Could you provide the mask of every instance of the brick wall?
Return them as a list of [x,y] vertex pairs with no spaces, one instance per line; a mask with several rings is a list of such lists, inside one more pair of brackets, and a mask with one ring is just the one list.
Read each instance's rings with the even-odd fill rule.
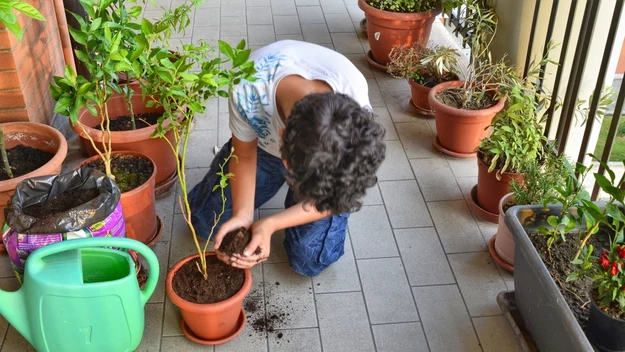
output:
[[23,38],[21,42],[0,24],[0,122],[15,121],[30,121],[51,124],[53,117],[54,102],[50,95],[48,87],[54,75],[62,75],[65,63],[54,8],[54,2],[50,0],[28,0],[29,3],[37,8],[47,20],[43,22],[31,19],[21,14],[19,16],[19,21],[24,32]]

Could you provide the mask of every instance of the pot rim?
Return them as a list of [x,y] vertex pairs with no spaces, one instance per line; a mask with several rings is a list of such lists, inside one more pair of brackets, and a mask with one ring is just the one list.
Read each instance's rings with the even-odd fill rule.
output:
[[[157,169],[155,162],[148,156],[142,153],[131,151],[112,151],[110,156],[117,155],[129,155],[145,159],[151,162],[153,167],[153,171],[147,181],[135,188],[129,191],[121,193],[121,197],[131,197],[143,192],[148,187],[154,188]],[[95,160],[99,159],[101,157],[98,155],[94,155],[78,164],[75,169],[76,170]]]
[[[55,140],[57,150],[50,160],[39,168],[24,175],[7,180],[0,181],[0,191],[5,191],[15,189],[18,184],[24,180],[30,178],[41,169],[53,164],[60,164],[61,166],[67,155],[68,149],[67,141],[60,131],[48,125],[35,122],[7,122],[1,124],[5,135],[9,135],[17,133],[29,133],[29,131],[23,132],[29,128],[20,128],[20,126],[24,126],[33,125],[44,130],[44,134],[50,136],[52,140]],[[18,131],[12,132],[6,130],[7,127],[11,128],[13,127]]]
[[603,315],[603,316],[612,320],[615,320],[620,323],[625,324],[625,320],[611,315],[606,312],[596,303],[594,298],[592,296],[591,298],[591,302],[595,309]]
[[[169,269],[166,279],[166,289],[167,295],[174,305],[187,311],[203,312],[222,311],[227,309],[240,302],[242,302],[248,294],[251,289],[252,283],[252,277],[249,269],[244,269],[244,273],[245,277],[243,285],[239,291],[233,296],[223,301],[215,303],[209,303],[203,304],[191,302],[184,299],[177,294],[173,288],[173,278],[180,268],[181,266],[194,259],[199,258],[200,254],[194,253],[182,259]],[[203,253],[206,255],[217,255],[211,251]]]
[[485,115],[496,114],[504,108],[505,98],[499,99],[496,104],[488,108],[479,110],[468,110],[460,109],[448,106],[439,101],[436,97],[436,94],[441,91],[449,88],[462,86],[465,81],[459,80],[455,81],[451,81],[440,83],[431,89],[428,97],[430,104],[435,111],[440,111],[447,114],[459,115],[467,117],[482,117]]
[[513,198],[514,194],[515,193],[511,192],[503,196],[499,203],[499,213],[501,217],[503,214],[503,206],[505,203]]
[[394,12],[381,10],[374,7],[368,4],[368,1],[364,0],[358,0],[358,5],[367,15],[371,15],[378,18],[390,20],[409,21],[413,21],[418,20],[425,19],[436,16],[442,12],[442,8],[437,8],[429,11],[410,13]]

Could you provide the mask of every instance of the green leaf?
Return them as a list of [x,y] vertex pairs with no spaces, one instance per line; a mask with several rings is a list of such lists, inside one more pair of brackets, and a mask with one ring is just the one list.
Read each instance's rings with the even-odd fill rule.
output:
[[137,17],[142,14],[143,8],[142,6],[132,6],[128,12],[129,15],[136,18]]
[[1,22],[6,25],[7,24],[15,24],[17,21],[17,17],[13,11],[12,7],[10,2],[2,1],[0,1],[0,22]]
[[221,52],[225,55],[231,60],[234,60],[234,52],[231,46],[227,42],[220,40],[218,41],[220,52]]
[[85,52],[80,50],[75,50],[76,57],[82,62],[86,62],[84,63],[91,61],[91,57]]
[[66,115],[69,109],[72,102],[72,101],[71,97],[64,95],[66,96],[61,96],[57,102],[54,109],[54,112],[60,113]]
[[15,23],[4,23],[6,28],[14,35],[16,36],[19,41],[21,41],[23,37],[23,32],[18,22]]
[[557,216],[551,215],[553,216],[549,216],[547,220],[548,224],[554,227],[557,227],[559,225],[560,221],[560,220]]
[[20,12],[21,12],[30,17],[37,20],[42,21],[46,21],[45,17],[34,7],[31,5],[25,2],[14,2],[13,4],[13,8]]
[[229,96],[228,92],[222,90],[218,90],[220,91],[217,91],[217,94],[222,97],[225,98],[229,98]]
[[215,185],[212,190],[212,192],[214,192],[221,186],[219,185]]
[[613,218],[621,222],[625,222],[625,218],[623,214],[618,206],[612,203],[608,203],[610,204],[606,204],[606,206],[607,214]]
[[100,27],[102,23],[102,18],[97,18],[93,20],[90,26],[90,31],[95,31],[100,28]]
[[144,18],[141,23],[141,30],[143,34],[148,35],[153,34],[154,30],[153,24],[148,20]]
[[65,78],[69,80],[70,83],[71,81],[72,86],[76,86],[77,78],[76,74],[73,70],[69,65],[66,65],[64,72],[64,74]]
[[98,114],[97,110],[95,106],[87,103],[86,108],[93,116],[98,116]]
[[568,277],[567,275],[566,282],[569,282],[577,280],[579,278],[579,274],[577,273],[571,273]]
[[69,31],[73,39],[78,43],[84,45],[86,45],[87,41],[87,34],[81,31],[75,29],[71,27],[69,27]]
[[104,31],[105,38],[107,42],[107,43],[111,43],[112,39],[112,34],[111,30],[109,26],[105,26]]
[[240,66],[246,62],[249,58],[251,54],[251,49],[240,51],[234,60],[233,61],[233,67],[236,68]]
[[243,39],[238,43],[237,48],[237,50],[241,50],[245,49],[246,43],[245,39]]

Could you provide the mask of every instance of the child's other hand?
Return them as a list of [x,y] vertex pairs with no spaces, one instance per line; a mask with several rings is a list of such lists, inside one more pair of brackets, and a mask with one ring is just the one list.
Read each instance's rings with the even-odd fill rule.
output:
[[251,241],[245,249],[243,256],[236,254],[231,259],[230,265],[237,268],[244,269],[248,269],[267,260],[270,254],[271,237],[275,229],[271,218],[264,218],[253,224],[251,228],[252,234]]

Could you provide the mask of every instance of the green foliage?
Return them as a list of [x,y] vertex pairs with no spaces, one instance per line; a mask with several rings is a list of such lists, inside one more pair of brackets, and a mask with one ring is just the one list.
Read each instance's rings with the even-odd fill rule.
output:
[[493,7],[489,7],[485,0],[469,0],[463,14],[465,18],[465,29],[468,35],[463,37],[464,44],[471,48],[472,56],[474,60],[480,61],[488,59],[490,46],[497,32],[498,18]]
[[368,2],[371,6],[381,10],[393,12],[408,13],[414,13],[430,11],[438,8],[442,8],[444,12],[450,11],[450,10],[463,4],[464,0],[369,0]]
[[407,77],[411,78],[421,85],[425,85],[429,82],[432,86],[453,79],[457,73],[457,68],[459,55],[456,50],[445,46],[437,46],[433,48],[429,48],[423,44],[415,44],[412,46],[400,46],[394,47],[389,55],[390,61],[387,71],[393,76],[397,78],[403,78]]
[[544,204],[549,200],[554,199],[559,196],[558,189],[564,189],[570,177],[575,176],[572,167],[564,154],[557,155],[548,148],[542,160],[535,159],[528,162],[521,167],[524,171],[523,182],[512,181],[510,187],[514,195],[513,197],[514,201],[517,205],[527,205]]
[[[599,98],[596,114],[595,112],[595,119],[600,122],[605,117],[609,107],[611,105],[615,102],[613,99],[615,94],[610,87],[605,87]],[[589,103],[594,100],[594,94],[589,97],[589,100],[578,100],[576,107],[575,113],[574,115],[578,124],[583,125],[587,122],[590,112],[590,108]]]
[[0,0],[0,23],[4,24],[7,29],[17,37],[21,42],[23,33],[16,14],[15,11],[22,13],[27,16],[40,21],[46,21],[45,17],[33,6],[21,0]]

